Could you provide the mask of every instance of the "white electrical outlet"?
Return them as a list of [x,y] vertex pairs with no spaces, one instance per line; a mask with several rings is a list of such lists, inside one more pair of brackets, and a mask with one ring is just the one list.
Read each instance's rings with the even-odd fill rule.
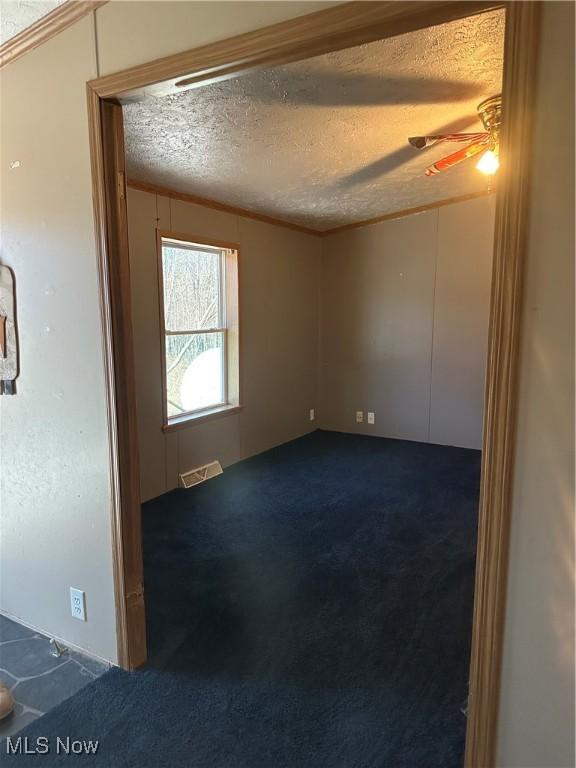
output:
[[70,587],[71,614],[75,618],[82,621],[86,621],[85,591]]
[[372,425],[375,424],[375,414],[372,412],[368,412],[367,417],[367,422]]
[[310,421],[314,421],[315,419],[315,409],[310,409],[309,415],[309,419]]
[[363,423],[364,419],[364,415],[363,411],[357,411],[356,414],[356,423]]

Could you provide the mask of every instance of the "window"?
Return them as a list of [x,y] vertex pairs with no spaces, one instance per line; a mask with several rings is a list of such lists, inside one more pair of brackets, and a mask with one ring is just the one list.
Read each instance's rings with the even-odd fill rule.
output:
[[227,411],[238,406],[237,249],[203,242],[195,242],[161,235],[161,304],[163,320],[164,347],[163,352],[165,426]]

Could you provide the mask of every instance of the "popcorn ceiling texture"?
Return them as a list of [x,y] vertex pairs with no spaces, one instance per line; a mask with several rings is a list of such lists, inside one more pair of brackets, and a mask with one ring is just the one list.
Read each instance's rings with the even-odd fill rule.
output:
[[408,135],[481,130],[475,107],[483,99],[500,92],[503,56],[504,11],[496,11],[303,61],[255,72],[246,76],[168,96],[152,97],[124,106],[128,176],[266,214],[319,230],[323,230],[459,195],[483,191],[488,183],[471,161],[433,178],[423,176],[424,167],[458,148],[454,145],[440,145],[420,152],[407,144]]

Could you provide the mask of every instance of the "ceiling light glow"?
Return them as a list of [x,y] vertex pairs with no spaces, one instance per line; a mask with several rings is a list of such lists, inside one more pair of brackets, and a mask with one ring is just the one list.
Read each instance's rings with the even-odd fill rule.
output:
[[480,158],[476,165],[476,169],[487,175],[494,175],[499,168],[500,162],[499,164],[498,152],[491,150],[487,150]]

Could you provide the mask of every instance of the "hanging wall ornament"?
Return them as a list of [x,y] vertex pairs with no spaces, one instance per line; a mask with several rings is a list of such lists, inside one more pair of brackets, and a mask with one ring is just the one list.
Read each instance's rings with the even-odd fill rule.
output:
[[18,356],[15,311],[14,277],[10,268],[0,264],[0,394],[15,394],[16,390],[15,381],[18,374]]

